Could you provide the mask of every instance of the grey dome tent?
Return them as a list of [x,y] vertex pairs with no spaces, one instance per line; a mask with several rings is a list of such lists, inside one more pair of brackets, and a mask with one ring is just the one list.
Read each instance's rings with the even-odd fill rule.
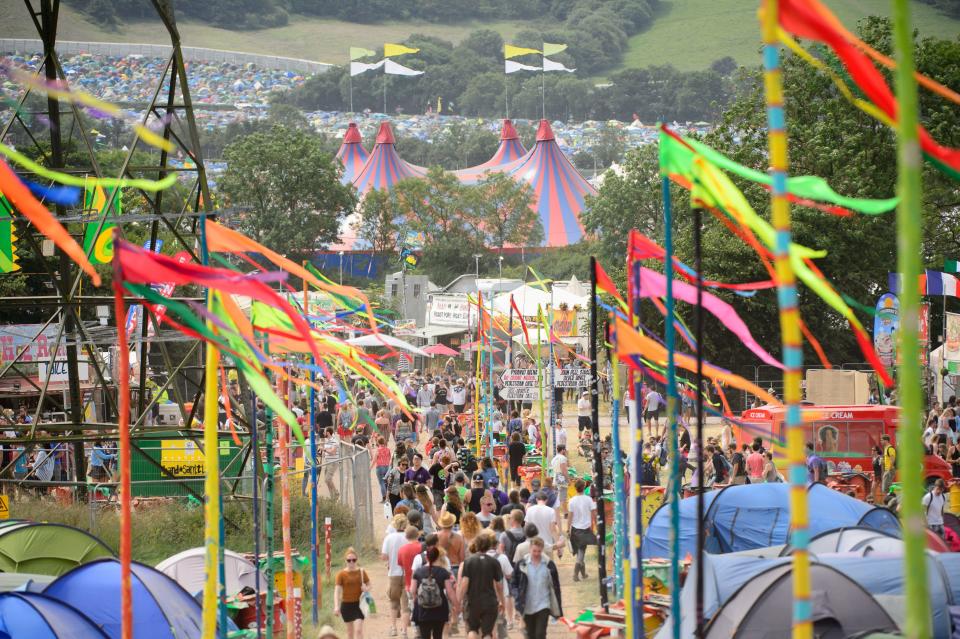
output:
[[[808,550],[812,555],[817,555],[831,553],[853,553],[864,556],[877,553],[886,554],[902,554],[903,543],[900,538],[887,532],[865,527],[847,527],[821,533],[811,538]],[[790,556],[792,552],[792,547],[788,544],[782,550],[780,554],[785,557]]]
[[[756,575],[746,583],[718,610],[705,629],[705,639],[779,639],[790,635],[792,626],[792,565],[780,563]],[[819,639],[844,639],[850,635],[871,631],[897,631],[896,624],[879,603],[857,583],[832,567],[813,562],[810,567],[812,616],[815,636]]]

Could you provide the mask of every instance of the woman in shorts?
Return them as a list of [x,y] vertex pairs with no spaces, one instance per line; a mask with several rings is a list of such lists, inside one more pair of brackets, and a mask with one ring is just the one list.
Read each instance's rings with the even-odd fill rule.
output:
[[341,617],[346,627],[348,639],[363,639],[363,625],[364,615],[360,607],[360,600],[363,593],[369,591],[370,585],[370,579],[365,570],[360,568],[358,555],[351,546],[344,554],[345,566],[336,576],[335,583],[333,614]]

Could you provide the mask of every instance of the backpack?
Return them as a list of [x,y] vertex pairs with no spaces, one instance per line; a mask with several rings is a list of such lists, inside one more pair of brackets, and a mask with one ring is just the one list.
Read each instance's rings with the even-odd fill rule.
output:
[[434,575],[432,568],[428,568],[426,574],[419,582],[416,598],[417,604],[423,609],[433,609],[441,607],[443,603],[443,596],[441,588]]
[[730,476],[731,470],[732,472],[733,467],[731,463],[725,456],[721,454],[722,455],[717,455],[720,457],[723,469],[724,469],[724,479]]
[[659,458],[659,462],[661,467],[666,466],[668,458],[667,446],[661,443]]
[[659,485],[659,480],[657,472],[652,460],[643,460],[641,467],[641,483],[645,486],[652,486]]
[[525,540],[525,537],[521,531],[520,535],[520,539],[515,538],[513,533],[509,530],[506,530],[502,542],[504,549],[504,553],[512,566],[514,566],[513,557],[517,546]]

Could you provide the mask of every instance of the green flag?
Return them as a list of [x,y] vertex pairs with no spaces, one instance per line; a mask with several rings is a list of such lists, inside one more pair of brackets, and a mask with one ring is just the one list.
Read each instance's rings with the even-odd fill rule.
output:
[[0,273],[9,273],[20,269],[20,266],[16,263],[17,259],[15,242],[16,240],[12,206],[6,198],[0,192]]
[[954,260],[945,260],[944,272],[956,274],[960,273],[960,261]]
[[368,49],[360,47],[350,47],[349,52],[351,62],[361,58],[373,56],[375,55],[375,51]]
[[568,45],[564,44],[560,44],[548,43],[544,42],[542,52],[544,56],[548,56],[556,54],[566,50]]
[[[95,264],[109,263],[113,257],[113,234],[112,230],[116,224],[109,221],[111,217],[119,216],[121,212],[121,193],[106,192],[101,185],[85,186],[84,201],[84,210],[93,214],[93,219],[86,224],[83,247],[85,252],[90,256],[90,261]],[[110,201],[112,195],[111,209],[98,234],[97,229],[99,216]]]

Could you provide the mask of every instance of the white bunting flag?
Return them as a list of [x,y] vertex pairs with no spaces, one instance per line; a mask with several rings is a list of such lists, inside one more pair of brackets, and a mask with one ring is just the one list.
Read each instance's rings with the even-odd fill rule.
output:
[[374,63],[366,63],[354,61],[350,63],[350,76],[356,76],[368,71],[378,69],[385,63],[382,59],[381,61]]
[[505,73],[510,74],[519,71],[538,71],[541,69],[539,67],[524,64],[510,60],[505,60]]
[[571,73],[575,72],[576,69],[571,69],[566,67],[561,63],[552,61],[544,57],[543,60],[543,71],[565,71]]
[[420,71],[409,68],[399,64],[388,58],[385,61],[384,72],[388,74],[406,76],[415,76],[422,75],[425,71]]

